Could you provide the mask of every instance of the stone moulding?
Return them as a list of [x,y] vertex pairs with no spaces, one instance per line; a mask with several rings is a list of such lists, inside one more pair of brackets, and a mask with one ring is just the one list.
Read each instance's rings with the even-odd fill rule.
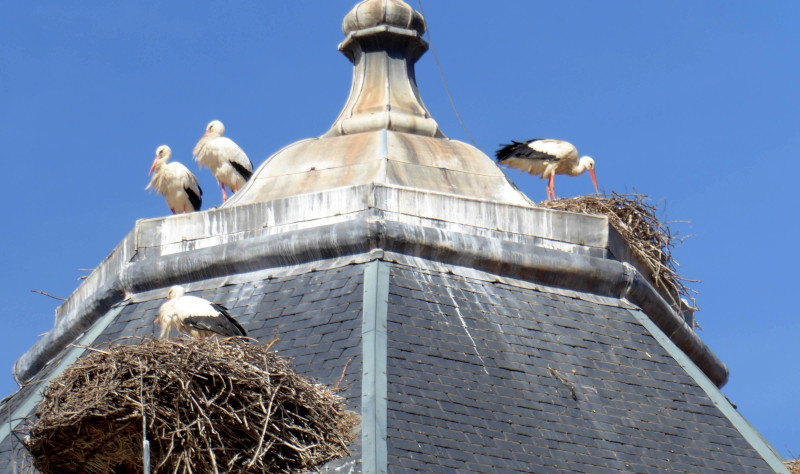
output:
[[[384,251],[418,257],[448,265],[471,268],[501,276],[548,286],[627,300],[640,308],[719,388],[727,382],[728,370],[640,272],[631,263],[616,261],[609,252],[584,251],[585,242],[563,242],[574,237],[596,235],[593,245],[608,245],[610,228],[605,219],[546,210],[507,206],[519,231],[536,220],[540,236],[520,236],[507,230],[487,231],[476,226],[484,219],[487,228],[496,216],[473,216],[473,226],[457,223],[460,217],[452,215],[449,224],[429,217],[412,223],[396,221],[398,209],[412,216],[416,202],[430,209],[430,199],[461,208],[463,213],[473,213],[481,208],[482,202],[458,202],[464,198],[366,186],[348,190],[364,209],[332,222],[321,217],[318,226],[311,220],[301,232],[292,231],[269,233],[269,225],[261,235],[244,231],[232,222],[243,222],[251,228],[263,220],[265,209],[273,209],[273,222],[279,207],[292,208],[285,203],[261,203],[250,206],[216,210],[215,222],[230,220],[232,225],[222,226],[234,237],[217,245],[168,254],[137,256],[135,229],[107,260],[62,308],[56,326],[18,360],[13,370],[18,382],[28,381],[64,347],[76,339],[113,306],[132,294],[166,287],[170,285],[336,258],[372,255],[376,258]],[[199,213],[186,219],[167,218],[140,222],[136,226],[161,227],[163,236],[179,234],[174,227],[192,228],[188,221],[201,220],[208,225],[209,216]],[[549,248],[541,243],[557,233],[563,247]],[[314,196],[292,198],[295,205]],[[597,229],[605,229],[606,237],[598,235]],[[208,234],[201,224],[198,235]],[[291,215],[276,218],[292,221]],[[492,209],[497,209],[497,203],[487,203]]]

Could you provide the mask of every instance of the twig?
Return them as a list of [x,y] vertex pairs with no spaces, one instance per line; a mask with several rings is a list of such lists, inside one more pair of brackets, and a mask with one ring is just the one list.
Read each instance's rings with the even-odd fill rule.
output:
[[338,390],[340,385],[344,378],[347,370],[350,364],[353,360],[352,356],[347,362],[344,367],[342,371],[341,375],[338,381],[334,387],[334,390]]
[[74,344],[70,344],[71,347],[73,347],[86,350],[95,352],[107,355],[111,355],[111,353],[103,350],[98,349],[83,345]]
[[32,292],[44,295],[45,296],[62,301],[67,301],[67,299],[58,297],[47,293],[43,291],[37,290],[29,290]]
[[267,344],[267,345],[264,350],[264,352],[268,352],[272,347],[272,346],[280,341],[280,338],[276,338]]

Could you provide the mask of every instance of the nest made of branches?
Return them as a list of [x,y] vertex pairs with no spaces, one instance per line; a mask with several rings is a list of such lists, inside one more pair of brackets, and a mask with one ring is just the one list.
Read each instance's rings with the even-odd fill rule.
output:
[[349,454],[348,447],[359,416],[345,410],[345,401],[335,390],[315,383],[295,373],[288,361],[269,351],[269,346],[256,346],[243,337],[220,340],[153,340],[131,345],[118,345],[102,351],[97,349],[77,362],[46,388],[25,444],[32,455],[34,466],[44,473],[65,472],[105,473],[110,472],[143,472],[143,418],[150,451],[151,472],[292,472],[315,469],[320,463]]
[[672,251],[683,239],[672,232],[667,223],[662,222],[657,218],[658,207],[647,203],[647,196],[639,194],[618,194],[613,192],[605,196],[584,196],[566,199],[560,199],[539,203],[540,206],[559,210],[606,216],[611,224],[628,243],[632,252],[637,259],[646,266],[655,285],[665,291],[673,307],[680,313],[684,309],[679,298],[684,298],[694,308],[696,304],[694,297],[695,293],[686,283],[698,281],[682,278],[677,272],[679,265],[672,256]]

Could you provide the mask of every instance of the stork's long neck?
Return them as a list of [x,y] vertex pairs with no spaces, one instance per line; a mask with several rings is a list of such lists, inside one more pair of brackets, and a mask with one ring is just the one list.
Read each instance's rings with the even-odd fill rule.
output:
[[165,166],[167,160],[163,159],[157,161],[152,173],[150,181],[148,185],[145,189],[155,188],[158,194],[162,193],[162,188],[163,190],[167,178],[164,172]]
[[583,159],[587,157],[580,157],[580,159],[576,161],[570,169],[569,169],[567,174],[571,176],[578,176],[582,174],[586,171],[587,168],[586,161]]
[[204,146],[210,141],[221,136],[223,136],[220,134],[213,133],[209,133],[204,135],[199,141],[193,150],[193,155],[198,156],[201,152]]
[[209,139],[208,135],[204,135],[198,142],[194,148],[193,151],[193,156],[197,156],[201,153],[202,149],[205,145]]

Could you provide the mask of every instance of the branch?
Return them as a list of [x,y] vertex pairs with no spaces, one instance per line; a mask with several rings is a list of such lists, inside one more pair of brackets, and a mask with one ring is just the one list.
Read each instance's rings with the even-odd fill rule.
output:
[[49,297],[55,299],[62,301],[67,301],[67,299],[54,296],[42,291],[36,290],[31,290],[31,292],[32,292],[44,295]]
[[344,367],[342,371],[341,375],[336,385],[335,384],[334,390],[338,390],[340,385],[342,382],[345,376],[347,370],[350,364],[353,360],[352,356],[347,362]]

